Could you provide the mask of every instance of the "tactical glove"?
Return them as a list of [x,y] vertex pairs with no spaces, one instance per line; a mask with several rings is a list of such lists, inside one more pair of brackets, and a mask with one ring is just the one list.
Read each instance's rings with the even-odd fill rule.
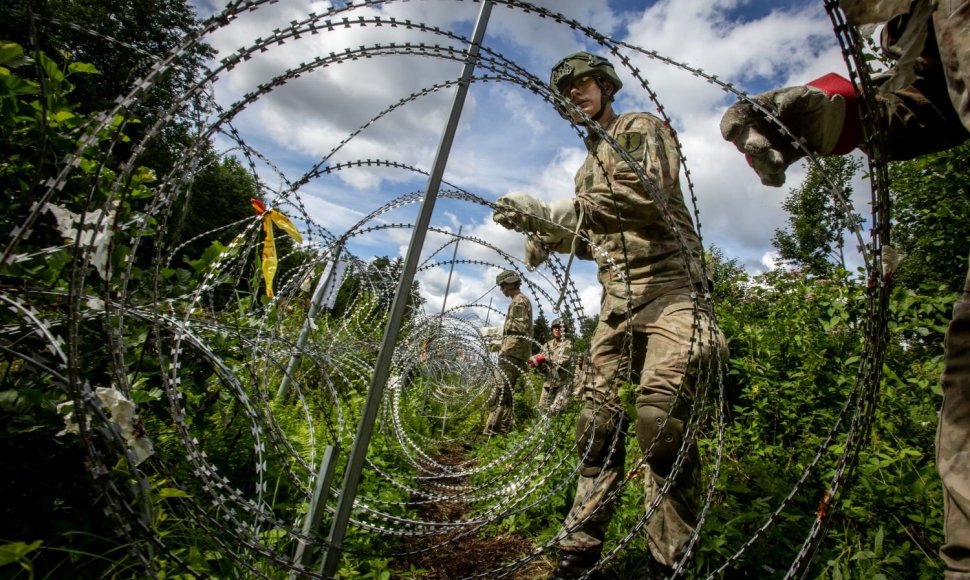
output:
[[525,263],[530,270],[533,270],[543,263],[549,256],[549,247],[538,238],[532,235],[527,235],[525,242]]
[[[753,101],[778,118],[795,137],[804,139],[805,145],[812,153],[824,155],[848,153],[858,144],[861,137],[861,129],[853,86],[849,81],[835,74],[829,74],[806,85],[772,90],[754,97]],[[782,133],[777,125],[769,120],[748,101],[740,101],[728,108],[721,120],[720,127],[723,138],[734,143],[738,150],[745,154],[764,185],[779,186],[784,184],[786,167],[805,156],[805,152],[794,144],[792,138]]]
[[483,327],[478,329],[478,333],[485,341],[487,350],[490,352],[499,352],[501,345],[503,328],[500,326],[495,326],[493,327]]
[[498,207],[493,211],[493,220],[504,228],[527,233],[532,233],[564,235],[568,232],[574,232],[578,222],[574,203],[572,198],[555,200],[549,203],[545,203],[528,194],[521,192],[513,192],[498,199],[496,203]]

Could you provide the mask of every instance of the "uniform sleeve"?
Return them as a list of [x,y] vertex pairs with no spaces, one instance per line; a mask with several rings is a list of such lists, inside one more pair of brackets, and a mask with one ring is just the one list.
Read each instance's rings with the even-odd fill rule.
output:
[[556,362],[562,366],[567,367],[571,366],[573,358],[573,344],[570,340],[566,339],[564,342],[564,346],[562,350],[560,360]]
[[[956,146],[970,138],[967,127],[955,108],[948,91],[948,78],[940,57],[939,30],[935,37],[931,34],[914,66],[912,83],[908,86],[894,90],[888,94],[883,91],[877,91],[878,98],[884,106],[887,118],[885,140],[888,157],[893,160],[904,160]],[[891,57],[898,57],[905,49],[898,44],[907,21],[901,17],[886,24],[882,36],[882,46]],[[954,46],[962,46],[962,51],[970,51],[970,32],[962,30],[957,34],[946,35],[946,48],[952,50]],[[895,69],[874,78],[873,83],[878,87],[894,83]],[[963,69],[962,74],[954,74],[965,78],[953,79],[966,90],[967,71]]]
[[[615,138],[623,153],[604,143],[593,151],[586,167],[591,170],[593,178],[586,178],[577,191],[577,207],[582,213],[583,227],[597,234],[607,234],[641,228],[663,218],[663,209],[657,202],[657,197],[665,201],[673,194],[679,195],[679,159],[671,130],[656,117],[642,113],[628,118],[620,118]],[[641,180],[638,168],[645,179]]]
[[531,307],[530,303],[525,299],[520,300],[513,300],[509,309],[506,327],[506,334],[510,336],[523,336],[531,338],[532,330]]
[[555,351],[553,358],[553,362],[558,366],[564,368],[571,366],[573,347],[572,342],[565,338],[563,341]]

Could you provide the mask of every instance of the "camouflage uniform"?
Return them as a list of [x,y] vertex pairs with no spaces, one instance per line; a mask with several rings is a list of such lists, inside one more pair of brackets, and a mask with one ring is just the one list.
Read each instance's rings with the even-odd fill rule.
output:
[[940,553],[948,569],[946,579],[970,579],[970,272],[969,270],[963,293],[954,306],[952,319],[945,338],[945,367],[941,378],[943,393],[937,436],[937,467],[943,484],[944,498],[944,529],[945,539]]
[[[904,13],[890,20],[883,30],[882,47],[896,59],[910,50],[921,51],[910,72],[911,84],[898,88],[892,85],[900,75],[900,71],[894,70],[873,80],[880,86],[893,86],[890,97],[878,96],[886,109],[888,121],[884,131],[888,156],[893,160],[906,159],[958,145],[970,137],[970,2],[957,0],[919,1],[884,0],[880,3],[857,0],[842,0],[843,9],[856,24],[871,22],[898,12]],[[940,553],[947,568],[946,579],[970,579],[970,271],[963,293],[954,306],[952,319],[945,338],[945,367],[941,378],[943,394],[937,437],[937,464],[944,490],[944,526],[945,540]],[[907,46],[902,35],[908,24],[923,25],[924,21],[930,30],[924,44],[920,46],[921,38]],[[883,8],[891,10],[880,15],[878,10]]]
[[591,365],[589,361],[589,354],[587,350],[576,357],[576,361],[574,377],[572,384],[572,393],[575,397],[582,393],[583,388],[590,382],[592,375]]
[[543,391],[538,405],[539,411],[546,412],[551,411],[553,405],[563,388],[567,386],[571,377],[573,358],[573,343],[562,335],[558,339],[552,338],[543,345],[540,352],[545,358],[544,368],[545,378],[543,385]]
[[[580,478],[574,503],[564,525],[565,537],[559,544],[565,552],[599,554],[612,514],[612,506],[605,499],[623,479],[626,417],[617,395],[620,382],[636,383],[636,431],[641,450],[648,452],[645,484],[647,509],[651,508],[675,461],[698,383],[715,373],[716,353],[726,357],[725,340],[703,305],[692,300],[692,292],[705,290],[709,280],[700,267],[701,246],[679,187],[679,160],[671,129],[659,119],[646,113],[627,113],[614,118],[603,128],[637,164],[648,180],[642,183],[627,159],[594,133],[587,140],[588,156],[575,177],[577,212],[589,244],[579,244],[577,257],[596,260],[603,291],[600,319],[589,347],[593,380],[583,388],[584,405],[576,422],[576,442],[581,455]],[[693,531],[699,508],[699,455],[693,442],[676,479],[646,525],[649,545],[654,558],[665,565],[675,564]]]
[[521,291],[512,298],[503,327],[502,340],[498,358],[498,365],[494,377],[495,384],[489,403],[490,411],[484,431],[485,435],[505,434],[511,429],[513,389],[524,371],[527,359],[531,354],[531,339],[533,335],[532,314],[532,307],[528,298]]

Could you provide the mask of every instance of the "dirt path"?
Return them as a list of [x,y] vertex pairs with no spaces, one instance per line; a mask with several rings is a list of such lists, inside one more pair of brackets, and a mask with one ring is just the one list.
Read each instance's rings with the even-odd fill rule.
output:
[[[447,543],[448,535],[436,535],[430,538],[415,538],[407,542],[403,548],[408,551],[437,546],[430,550],[398,558],[392,566],[403,573],[413,568],[426,570],[419,578],[430,580],[454,580],[487,572],[506,562],[518,559],[535,549],[534,543],[528,538],[513,533],[484,538],[473,532]],[[449,501],[445,502],[416,504],[418,518],[427,521],[457,521],[467,514],[468,506],[461,502]],[[548,577],[553,567],[552,561],[546,558],[538,558],[507,577],[516,580],[534,580]],[[468,463],[468,453],[459,447],[443,450],[434,460],[443,465],[456,465]],[[425,483],[422,487],[432,494],[438,492],[437,485],[455,486],[464,483],[463,478],[454,477]],[[451,537],[462,535],[463,531],[455,531]],[[401,578],[403,574],[393,577]]]

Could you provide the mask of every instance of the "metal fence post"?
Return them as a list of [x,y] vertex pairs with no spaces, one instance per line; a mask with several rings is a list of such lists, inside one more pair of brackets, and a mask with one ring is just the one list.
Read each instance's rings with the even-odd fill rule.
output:
[[277,400],[282,401],[286,397],[291,382],[300,360],[299,352],[305,344],[310,329],[323,300],[334,283],[335,274],[338,270],[337,263],[339,262],[342,246],[338,244],[330,261],[321,275],[311,300],[310,307],[294,348],[294,351],[289,360],[276,396]]
[[405,260],[404,270],[393,302],[388,322],[384,332],[366,402],[345,471],[344,481],[328,539],[328,547],[320,569],[323,574],[331,578],[337,569],[349,520],[377,414],[387,380],[394,349],[410,294],[411,288],[450,150],[481,46],[492,5],[491,0],[484,0],[476,24],[472,41],[468,48],[466,58],[448,122],[437,153],[433,169],[429,177],[427,191],[418,216]]

